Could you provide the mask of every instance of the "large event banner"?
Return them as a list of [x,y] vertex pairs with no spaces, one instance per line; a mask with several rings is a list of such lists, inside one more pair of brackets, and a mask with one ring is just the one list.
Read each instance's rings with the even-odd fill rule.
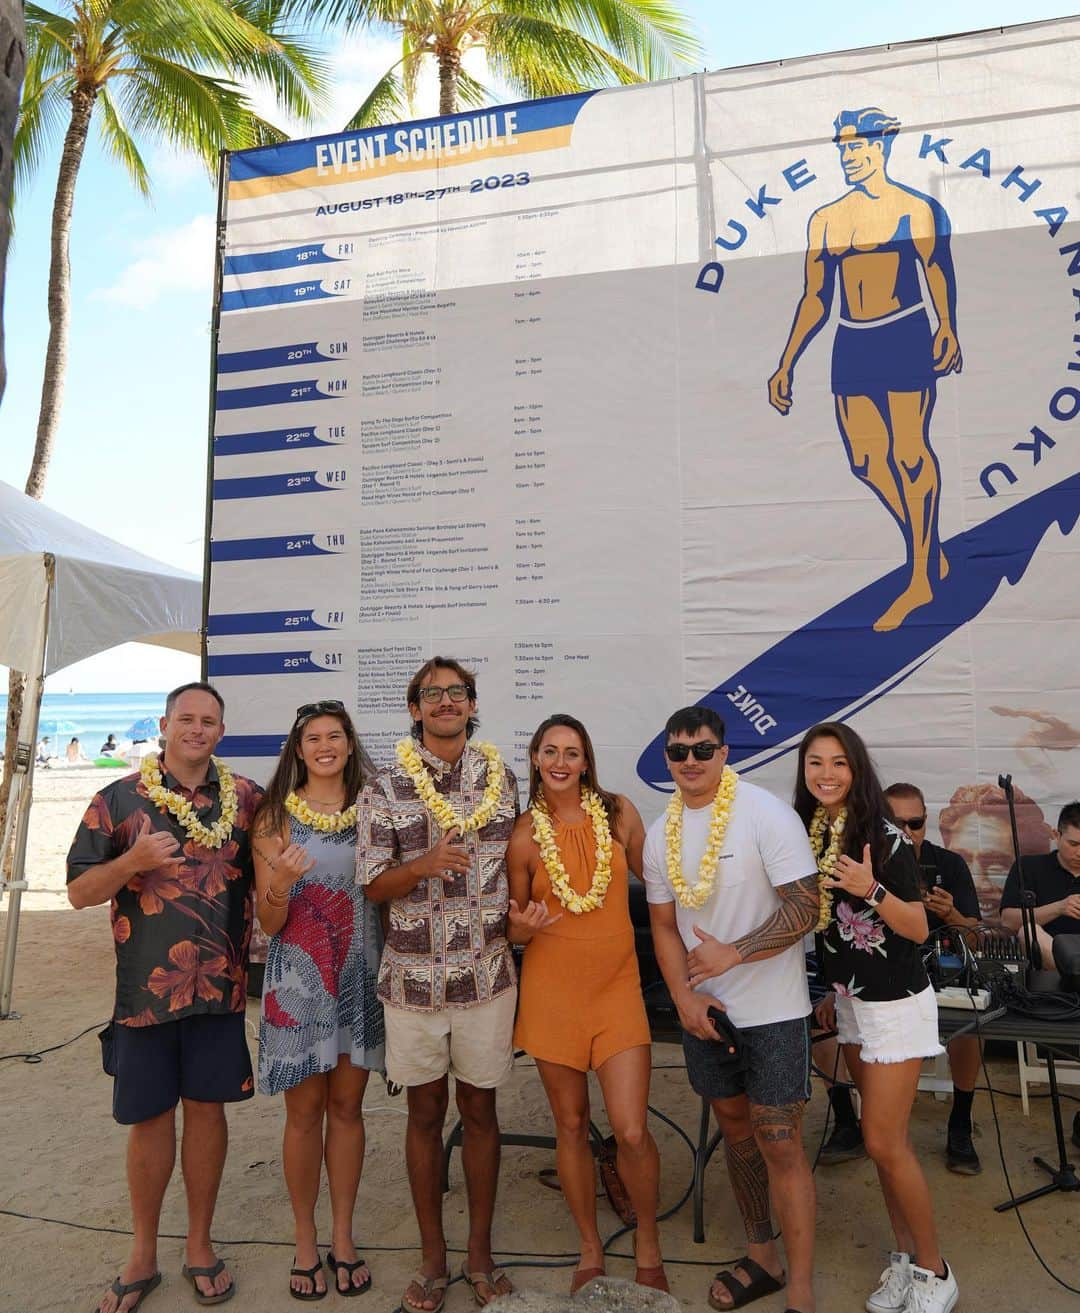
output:
[[408,726],[403,694],[409,675],[432,653],[454,655],[477,669],[482,730],[520,767],[534,725],[554,710],[580,715],[595,736],[605,785],[628,792],[651,820],[668,786],[660,730],[670,709],[701,700],[724,714],[737,768],[789,796],[798,739],[818,719],[848,718],[871,745],[883,779],[916,782],[929,800],[932,832],[969,857],[988,906],[1011,856],[996,778],[1009,771],[1022,794],[1021,833],[1028,851],[1047,850],[1058,806],[1080,793],[1080,603],[1080,213],[1080,21],[1069,20],[494,108],[235,153],[225,168],[209,557],[208,671],[228,701],[226,751],[240,768],[265,779],[300,703],[344,698],[377,762]]

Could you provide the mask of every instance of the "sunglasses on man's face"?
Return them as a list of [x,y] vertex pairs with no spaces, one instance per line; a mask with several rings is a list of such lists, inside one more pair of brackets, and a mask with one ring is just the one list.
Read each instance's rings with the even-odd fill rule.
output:
[[323,700],[306,704],[297,708],[295,718],[297,722],[306,718],[322,714],[345,714],[345,706],[341,700]]
[[445,694],[453,702],[458,703],[469,700],[472,696],[468,687],[463,684],[454,684],[446,687],[432,686],[421,688],[418,693],[420,700],[432,705],[439,703]]
[[898,818],[899,824],[903,827],[910,830],[921,830],[924,826],[928,817],[924,814],[919,816],[908,818]]
[[715,754],[723,749],[723,745],[710,741],[704,741],[690,744],[676,742],[667,744],[665,748],[665,754],[670,761],[681,763],[686,761],[691,753],[697,761],[710,761]]

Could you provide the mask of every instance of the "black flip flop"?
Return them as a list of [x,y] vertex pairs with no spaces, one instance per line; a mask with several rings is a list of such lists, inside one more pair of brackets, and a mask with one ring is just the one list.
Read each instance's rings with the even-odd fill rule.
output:
[[124,1297],[133,1292],[139,1292],[136,1302],[130,1306],[128,1313],[135,1313],[147,1296],[160,1285],[162,1278],[160,1272],[156,1272],[149,1277],[125,1284],[117,1277],[110,1287],[110,1291],[122,1301]]
[[311,1281],[312,1287],[312,1292],[303,1292],[297,1291],[289,1284],[289,1294],[295,1299],[306,1302],[316,1301],[325,1298],[328,1292],[328,1287],[320,1291],[316,1288],[315,1279],[322,1269],[322,1262],[320,1258],[312,1268],[306,1269],[295,1266],[290,1269],[290,1277],[297,1276],[305,1278]]
[[213,1280],[226,1268],[225,1259],[219,1259],[212,1267],[190,1267],[186,1264],[182,1265],[181,1273],[184,1278],[190,1281],[197,1301],[200,1305],[214,1305],[226,1302],[232,1298],[237,1287],[233,1280],[227,1290],[218,1294],[207,1295],[200,1290],[196,1281],[196,1277],[204,1277]]
[[[335,1259],[333,1252],[328,1251],[325,1262],[334,1275],[334,1286],[337,1293],[344,1297],[352,1297],[364,1294],[371,1290],[373,1283],[373,1279],[370,1273],[367,1281],[359,1286],[354,1286],[352,1282],[352,1273],[367,1263],[363,1256],[350,1263]],[[338,1281],[338,1272],[343,1269],[348,1273],[349,1280],[348,1289],[342,1289]]]
[[731,1269],[741,1269],[750,1279],[749,1283],[744,1285],[730,1271],[722,1270],[715,1274],[713,1281],[722,1284],[731,1296],[731,1303],[725,1304],[714,1298],[710,1289],[708,1300],[710,1307],[722,1313],[729,1309],[741,1307],[762,1297],[782,1290],[786,1284],[786,1279],[777,1279],[746,1255],[730,1265]]

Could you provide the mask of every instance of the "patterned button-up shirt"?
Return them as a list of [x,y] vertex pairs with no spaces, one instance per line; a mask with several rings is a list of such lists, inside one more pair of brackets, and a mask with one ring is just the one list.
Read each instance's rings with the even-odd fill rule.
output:
[[[247,954],[252,922],[252,866],[248,830],[263,793],[252,780],[234,774],[238,811],[231,837],[217,850],[193,842],[173,815],[151,803],[138,771],[107,786],[91,800],[66,859],[68,883],[94,866],[120,857],[144,832],[170,832],[178,841],[185,864],[137,873],[111,900],[111,921],[117,961],[114,1021],[137,1028],[177,1020],[193,1014],[241,1012],[245,1010]],[[203,825],[212,826],[221,815],[219,779],[213,762],[209,765],[206,781],[192,792],[167,772],[163,772],[165,786],[191,800]]]
[[[447,879],[422,879],[407,897],[391,900],[388,932],[381,962],[378,992],[385,1004],[431,1013],[449,1007],[468,1007],[493,999],[515,987],[515,973],[505,933],[509,893],[505,850],[520,807],[514,774],[505,766],[505,782],[496,814],[483,828],[460,838],[471,858],[469,870]],[[361,794],[358,821],[357,881],[366,886],[390,867],[404,864],[427,853],[444,834],[419,797],[411,778],[399,764],[381,773]],[[460,816],[469,816],[481,802],[487,778],[487,761],[471,743],[453,767],[416,744],[438,792],[447,798]]]

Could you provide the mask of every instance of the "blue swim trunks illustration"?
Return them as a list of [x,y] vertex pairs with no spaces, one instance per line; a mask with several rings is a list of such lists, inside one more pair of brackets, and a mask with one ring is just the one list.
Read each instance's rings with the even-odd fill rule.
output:
[[880,632],[897,629],[914,610],[931,602],[949,567],[939,539],[940,468],[929,441],[938,378],[962,370],[962,357],[956,335],[956,286],[950,248],[950,226],[945,210],[936,200],[889,177],[888,159],[900,122],[877,107],[842,111],[835,121],[835,139],[848,191],[814,212],[809,220],[803,291],[777,369],[768,382],[769,403],[785,417],[794,403],[793,378],[798,359],[831,315],[835,290],[839,288],[839,319],[833,345],[831,383],[836,417],[852,472],[872,489],[900,528],[906,548],[907,583],[873,625]]

